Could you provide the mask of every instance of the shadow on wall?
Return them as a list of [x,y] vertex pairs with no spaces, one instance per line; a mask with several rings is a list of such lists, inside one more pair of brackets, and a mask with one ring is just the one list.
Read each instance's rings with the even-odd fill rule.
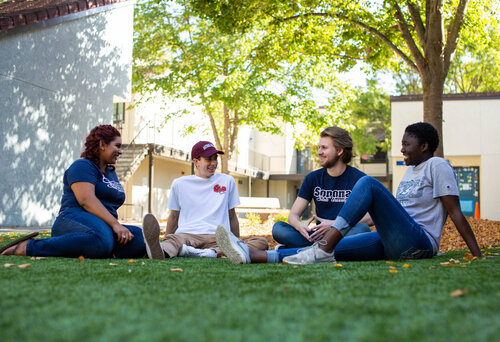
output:
[[[0,37],[0,57],[0,114],[1,143],[0,152],[0,225],[40,225],[51,224],[58,212],[62,193],[62,180],[65,169],[82,153],[84,140],[90,129],[98,124],[110,123],[112,119],[113,95],[126,95],[130,85],[130,61],[122,55],[122,47],[113,42],[112,32],[117,31],[117,20],[108,20],[109,11],[43,28],[36,28],[26,32]],[[132,32],[130,28],[130,43]]]

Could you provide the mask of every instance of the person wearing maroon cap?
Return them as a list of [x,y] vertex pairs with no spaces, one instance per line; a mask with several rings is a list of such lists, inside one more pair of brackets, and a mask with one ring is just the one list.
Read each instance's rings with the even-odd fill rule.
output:
[[[152,221],[145,225],[144,234],[148,257],[152,259],[161,259],[182,256],[215,257],[221,254],[220,250],[215,241],[215,232],[219,224],[229,228],[232,234],[239,237],[239,222],[234,208],[240,203],[236,184],[233,177],[226,174],[215,174],[218,164],[218,155],[225,153],[219,150],[209,141],[200,141],[192,147],[191,157],[195,167],[195,174],[178,178],[173,181],[167,207],[170,211],[166,229],[167,234],[164,240],[160,242],[159,237],[160,228],[157,222],[153,224],[156,220],[150,213],[146,221]],[[243,240],[254,249],[267,250],[269,245],[264,237],[252,237]]]

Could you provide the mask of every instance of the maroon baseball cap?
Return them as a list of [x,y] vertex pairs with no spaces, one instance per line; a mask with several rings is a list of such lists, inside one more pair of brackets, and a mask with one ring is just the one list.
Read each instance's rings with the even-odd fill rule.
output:
[[197,159],[201,157],[208,158],[213,155],[217,153],[218,154],[223,154],[225,153],[221,151],[216,149],[215,147],[211,142],[207,141],[199,141],[199,142],[195,144],[192,148],[192,150],[191,155],[192,159]]

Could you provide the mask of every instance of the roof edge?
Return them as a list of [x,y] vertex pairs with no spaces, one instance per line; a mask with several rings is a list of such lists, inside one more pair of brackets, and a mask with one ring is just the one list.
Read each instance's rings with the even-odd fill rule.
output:
[[[443,100],[469,100],[492,99],[500,99],[500,92],[484,92],[482,93],[469,93],[447,94],[443,94]],[[390,96],[389,99],[390,102],[404,102],[419,101],[423,101],[423,94],[416,94],[414,95],[410,95]]]
[[122,2],[127,2],[130,0],[79,0],[73,1],[69,0],[68,2],[40,8],[35,8],[6,15],[0,17],[0,33],[11,30],[11,29],[37,23],[71,14],[85,11],[99,7],[115,4]]

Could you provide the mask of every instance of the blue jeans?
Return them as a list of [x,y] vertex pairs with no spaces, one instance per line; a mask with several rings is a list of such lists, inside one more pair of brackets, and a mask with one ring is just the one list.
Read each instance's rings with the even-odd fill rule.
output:
[[134,237],[130,242],[124,245],[118,243],[116,236],[109,225],[95,215],[89,213],[82,208],[70,208],[61,213],[54,222],[51,232],[52,237],[44,239],[35,239],[29,240],[26,251],[26,254],[30,256],[43,256],[74,257],[83,256],[87,258],[109,258],[113,257],[120,258],[140,258],[144,256],[146,252],[142,231],[139,227],[124,225],[133,235]]
[[[273,226],[272,231],[273,239],[279,243],[285,245],[281,248],[289,248],[304,247],[312,245],[313,243],[302,236],[294,227],[287,223],[282,221],[277,221]],[[371,231],[368,225],[364,223],[358,223],[352,227],[346,236],[350,236]],[[309,232],[310,235],[315,232]]]
[[[348,199],[337,216],[345,220],[347,229],[362,218],[368,211],[378,231],[343,237],[334,249],[336,260],[352,261],[388,259],[410,259],[431,258],[434,254],[432,243],[424,231],[406,211],[388,190],[377,180],[368,176],[363,176],[355,185]],[[281,259],[288,255],[295,254],[297,249],[278,250]],[[334,226],[342,232],[343,227]]]

